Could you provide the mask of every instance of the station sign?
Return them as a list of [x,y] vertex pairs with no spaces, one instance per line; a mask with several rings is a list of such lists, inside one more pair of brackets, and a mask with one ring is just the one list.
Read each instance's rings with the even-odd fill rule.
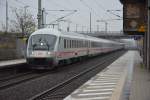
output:
[[128,35],[143,35],[145,33],[147,29],[146,30],[147,22],[147,16],[146,3],[144,2],[141,3],[140,1],[140,3],[136,2],[132,3],[134,2],[131,3],[131,2],[128,3],[127,1],[125,4],[124,2],[123,12],[124,10],[123,15],[123,25],[124,33]]

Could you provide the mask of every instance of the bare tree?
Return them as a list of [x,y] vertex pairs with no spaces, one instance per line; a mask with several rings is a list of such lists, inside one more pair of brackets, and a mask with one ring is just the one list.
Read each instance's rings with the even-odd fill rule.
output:
[[2,21],[1,24],[1,29],[2,27],[1,31],[4,32],[6,31],[6,27],[4,23]]
[[29,33],[33,33],[31,32],[35,31],[36,26],[36,22],[35,19],[31,13],[24,11],[24,9],[18,9],[20,10],[14,9],[13,11],[15,15],[16,18],[13,20],[11,20],[12,26],[11,31],[14,32],[19,32],[20,33],[21,31],[22,35],[24,35]]

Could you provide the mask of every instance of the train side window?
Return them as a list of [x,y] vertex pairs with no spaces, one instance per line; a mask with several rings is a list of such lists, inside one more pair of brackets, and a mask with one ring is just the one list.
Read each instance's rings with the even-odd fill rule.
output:
[[68,40],[68,48],[70,48],[70,40]]
[[72,40],[72,48],[74,48],[74,40]]
[[85,47],[84,42],[83,40],[82,42],[82,47],[84,48]]
[[61,37],[59,37],[59,45],[61,42]]
[[79,39],[79,49],[81,46],[81,41]]
[[93,47],[93,42],[91,42],[91,47]]
[[91,49],[91,41],[89,41],[89,46]]
[[71,39],[71,49],[73,46],[73,44],[72,46],[73,42]]
[[76,48],[78,48],[78,40],[76,40]]
[[87,45],[88,48],[88,41],[86,41]]
[[73,43],[74,41],[72,39],[72,49],[73,47]]
[[74,43],[74,49],[75,47],[75,39],[73,43]]
[[74,49],[75,47],[75,43],[76,41],[74,39]]
[[66,45],[67,43],[66,47],[69,48],[69,40],[65,40],[67,41]]
[[75,49],[76,47],[76,39],[75,41]]
[[70,39],[70,47],[71,49],[72,42]]
[[64,39],[64,48],[66,48],[67,44],[66,46],[67,42],[66,44],[66,39]]
[[80,39],[78,45],[79,47],[80,49]]
[[69,40],[67,40],[67,48],[69,48]]
[[71,47],[70,46],[70,40],[67,40],[67,48]]
[[77,39],[76,41],[76,49],[77,47]]
[[79,44],[80,44],[78,39],[78,47],[79,49]]
[[72,39],[72,49],[73,47],[73,43],[74,41]]
[[79,48],[79,41],[77,39],[77,48]]

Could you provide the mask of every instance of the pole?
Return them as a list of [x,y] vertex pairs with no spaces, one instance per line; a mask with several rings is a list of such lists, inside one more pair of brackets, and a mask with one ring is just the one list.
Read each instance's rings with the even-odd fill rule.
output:
[[150,48],[150,0],[148,0],[148,28],[147,41],[147,62],[146,66],[147,64],[147,69],[149,69],[150,71],[150,50],[149,52]]
[[6,0],[6,34],[8,31],[8,1]]
[[70,32],[71,31],[70,27],[71,21],[68,20],[68,23],[67,32]]
[[76,33],[78,30],[78,24],[76,24]]
[[147,33],[145,32],[143,39],[143,50],[141,51],[140,49],[141,55],[142,57],[143,55],[143,60],[144,66],[147,66]]
[[38,21],[38,29],[42,28],[41,27],[41,18],[42,14],[41,10],[42,12],[41,7],[41,0],[38,0],[38,13],[37,17]]
[[91,27],[91,11],[90,13],[90,34],[92,30]]
[[57,29],[60,30],[60,28],[59,19],[57,22]]
[[68,33],[70,30],[70,21],[68,21]]
[[23,31],[24,29],[23,35],[27,35],[26,30],[26,26],[25,26],[27,15],[26,16],[27,8],[30,6],[24,6],[24,15],[25,13],[24,18],[24,26],[22,27],[24,27]]
[[46,21],[47,15],[49,13],[45,12],[44,23],[45,24],[44,27],[48,26],[47,25]]
[[40,27],[44,28],[44,15],[45,9],[43,7],[42,12],[41,20],[42,18],[41,22],[42,26]]
[[105,20],[105,31],[107,35],[107,26],[108,24]]

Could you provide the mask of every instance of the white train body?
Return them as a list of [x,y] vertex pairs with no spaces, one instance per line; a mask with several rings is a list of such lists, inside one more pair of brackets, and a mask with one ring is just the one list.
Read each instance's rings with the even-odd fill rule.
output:
[[98,38],[84,35],[76,33],[70,32],[71,33],[65,32],[61,32],[53,29],[47,28],[45,29],[41,29],[31,34],[31,35],[28,40],[27,50],[27,54],[26,58],[28,63],[32,65],[37,65],[36,68],[50,68],[50,69],[57,65],[61,62],[63,61],[67,61],[73,59],[77,59],[81,57],[92,56],[103,53],[105,53],[123,48],[123,44],[108,40]]

